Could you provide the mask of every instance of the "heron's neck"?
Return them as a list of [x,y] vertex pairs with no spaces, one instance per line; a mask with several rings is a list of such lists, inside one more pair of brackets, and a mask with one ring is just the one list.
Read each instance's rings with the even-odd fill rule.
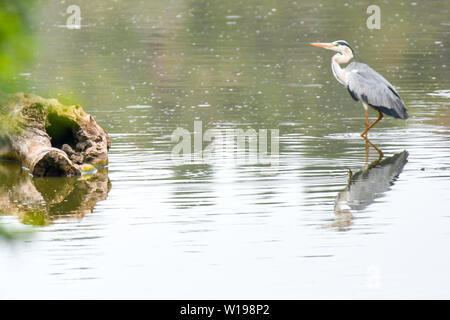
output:
[[346,85],[348,84],[348,81],[345,70],[344,68],[341,68],[340,64],[344,64],[349,62],[352,59],[353,55],[345,55],[340,53],[336,53],[332,58],[332,66],[331,64],[333,74],[339,83]]

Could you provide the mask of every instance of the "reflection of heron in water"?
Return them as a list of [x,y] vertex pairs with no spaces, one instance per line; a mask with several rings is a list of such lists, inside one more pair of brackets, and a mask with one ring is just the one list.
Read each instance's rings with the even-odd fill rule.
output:
[[[364,168],[353,174],[349,169],[349,176],[348,183],[345,189],[338,193],[335,203],[334,210],[336,217],[335,223],[332,226],[339,227],[348,227],[351,223],[353,216],[351,211],[359,211],[364,209],[389,190],[392,185],[402,171],[407,161],[408,153],[406,150],[389,157],[383,159],[383,153],[366,138],[366,164]],[[369,164],[368,161],[369,146],[375,149],[378,154],[378,159]]]

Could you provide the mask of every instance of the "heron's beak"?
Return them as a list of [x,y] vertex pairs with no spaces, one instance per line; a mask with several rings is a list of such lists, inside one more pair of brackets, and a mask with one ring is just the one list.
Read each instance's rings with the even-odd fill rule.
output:
[[330,49],[335,46],[331,43],[310,43],[312,46],[321,47],[328,49]]

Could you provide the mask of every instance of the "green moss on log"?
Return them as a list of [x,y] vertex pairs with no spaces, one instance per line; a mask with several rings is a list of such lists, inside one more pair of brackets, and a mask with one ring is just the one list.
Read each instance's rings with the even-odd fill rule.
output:
[[107,152],[111,143],[108,135],[80,105],[67,106],[62,104],[57,99],[46,99],[33,94],[18,93],[13,95],[0,94],[0,158],[6,158],[19,160],[29,167],[34,174],[41,175],[68,175],[81,174],[83,165],[87,164],[99,166],[108,164]]

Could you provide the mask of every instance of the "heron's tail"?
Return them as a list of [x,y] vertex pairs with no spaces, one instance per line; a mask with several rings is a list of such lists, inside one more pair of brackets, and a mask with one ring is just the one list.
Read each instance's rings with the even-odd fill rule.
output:
[[381,106],[375,106],[370,104],[372,107],[387,115],[397,118],[405,120],[408,118],[408,110],[406,106],[402,100],[397,94],[394,100],[393,98],[389,104],[388,102],[389,107]]

